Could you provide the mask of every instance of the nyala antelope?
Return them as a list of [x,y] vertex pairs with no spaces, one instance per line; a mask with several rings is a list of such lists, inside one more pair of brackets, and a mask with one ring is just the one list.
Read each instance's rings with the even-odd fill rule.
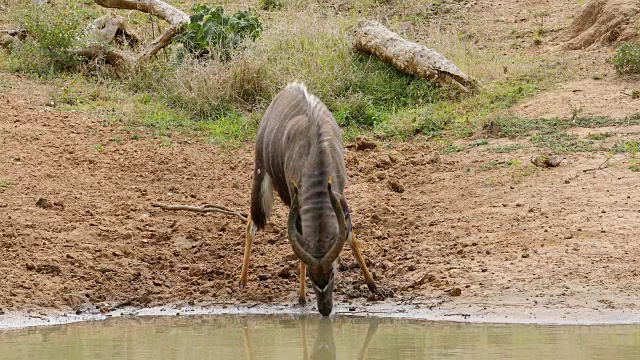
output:
[[280,198],[290,209],[287,228],[289,241],[300,262],[299,305],[306,305],[305,287],[307,271],[316,296],[318,310],[324,316],[329,316],[333,306],[332,298],[336,273],[336,261],[345,243],[350,246],[361,269],[367,285],[372,292],[378,293],[376,285],[358,248],[347,203],[343,195],[346,179],[346,175],[340,129],[331,113],[319,99],[308,92],[303,84],[291,83],[273,99],[260,123],[256,141],[250,215],[247,222],[245,249],[240,282],[241,289],[246,285],[249,260],[252,242],[257,230],[264,228],[270,215],[274,201],[273,190],[277,192]]

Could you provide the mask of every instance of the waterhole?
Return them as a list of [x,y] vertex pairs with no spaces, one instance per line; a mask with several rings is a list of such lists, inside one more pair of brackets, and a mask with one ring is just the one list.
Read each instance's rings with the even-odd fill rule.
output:
[[239,316],[223,315],[216,316],[113,318],[108,320],[11,330],[0,332],[0,359],[199,359],[461,359],[638,359],[640,352],[640,325],[586,326],[485,325],[351,317],[337,317],[328,319],[312,316]]

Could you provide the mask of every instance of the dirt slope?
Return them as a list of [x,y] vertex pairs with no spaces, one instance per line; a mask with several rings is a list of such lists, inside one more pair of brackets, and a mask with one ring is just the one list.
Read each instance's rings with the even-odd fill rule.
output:
[[[257,234],[248,288],[240,291],[236,286],[241,264],[244,225],[238,219],[216,214],[172,213],[150,208],[151,201],[190,204],[215,203],[246,212],[252,165],[251,145],[228,151],[192,138],[175,136],[171,147],[148,135],[134,141],[129,130],[104,125],[81,114],[60,112],[45,107],[47,89],[23,79],[1,75],[6,86],[0,94],[0,202],[0,307],[6,310],[60,307],[83,310],[101,303],[130,302],[141,305],[194,302],[200,304],[232,302],[293,303],[297,286],[296,264],[285,236],[285,209],[279,202],[267,231]],[[584,308],[638,308],[640,244],[637,225],[640,221],[640,187],[637,174],[626,169],[624,154],[613,160],[618,164],[603,171],[583,173],[583,169],[598,167],[606,157],[599,153],[569,155],[560,167],[522,176],[507,166],[481,171],[481,166],[490,160],[527,159],[537,151],[528,148],[501,155],[474,148],[434,161],[429,143],[396,143],[370,151],[347,150],[346,156],[350,178],[346,192],[362,247],[380,286],[394,290],[397,302],[439,299],[453,304],[557,306]],[[350,251],[343,252],[337,301],[364,301],[368,294]],[[389,180],[399,182],[404,192],[393,191]],[[508,144],[507,140],[491,140],[490,147]],[[453,288],[461,288],[461,297],[448,295]]]

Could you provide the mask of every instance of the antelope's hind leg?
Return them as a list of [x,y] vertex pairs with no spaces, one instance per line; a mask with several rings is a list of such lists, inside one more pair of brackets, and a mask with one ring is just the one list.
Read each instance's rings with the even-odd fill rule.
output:
[[240,288],[244,288],[247,282],[249,261],[251,250],[252,242],[255,236],[255,225],[252,220],[250,214],[247,220],[246,231],[246,235],[244,253],[243,261],[239,285]]
[[353,252],[356,259],[360,267],[366,283],[370,291],[375,294],[379,294],[378,289],[367,267],[363,257],[358,247],[355,232],[351,231],[348,238],[348,243]]
[[305,289],[306,281],[306,266],[301,260],[300,263],[299,268],[300,276],[299,295],[298,302],[299,306],[304,307],[306,304],[306,293]]
[[247,220],[245,245],[242,269],[239,283],[239,287],[243,289],[246,285],[248,276],[248,269],[252,243],[255,236],[256,230],[264,228],[269,217],[273,206],[273,185],[270,176],[256,167],[253,179],[251,197],[251,206],[250,213]]

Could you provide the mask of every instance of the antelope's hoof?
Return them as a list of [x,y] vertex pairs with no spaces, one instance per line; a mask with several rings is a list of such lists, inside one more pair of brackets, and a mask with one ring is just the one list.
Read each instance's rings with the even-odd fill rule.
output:
[[238,285],[239,289],[244,289],[246,286],[246,282],[244,282],[241,280],[240,280]]
[[374,300],[381,301],[394,296],[394,294],[393,290],[386,288],[378,288],[375,284],[371,285],[373,286],[369,285],[369,289],[370,289],[372,293],[368,298],[368,300]]
[[304,296],[300,296],[302,297],[299,297],[298,301],[298,305],[301,307],[305,307],[306,305],[306,297]]
[[369,283],[367,285],[370,291],[374,294],[378,294],[379,291],[376,284],[373,282]]

